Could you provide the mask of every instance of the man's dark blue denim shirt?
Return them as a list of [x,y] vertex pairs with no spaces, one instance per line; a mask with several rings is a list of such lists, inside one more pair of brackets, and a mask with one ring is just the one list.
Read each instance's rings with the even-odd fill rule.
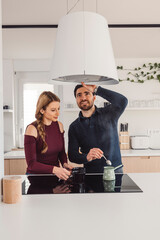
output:
[[92,160],[93,161],[88,162],[86,157],[91,148],[100,148],[104,153],[107,159],[109,159],[114,167],[118,166],[122,164],[120,151],[119,144],[119,140],[117,128],[118,119],[123,112],[128,102],[127,98],[120,94],[104,88],[98,87],[96,94],[107,100],[110,104],[102,108],[96,108],[94,112],[91,117],[87,118],[88,117],[83,117],[82,112],[79,113],[79,117],[70,125],[69,130],[69,136],[68,155],[70,161],[79,164],[83,164],[86,168],[86,172],[103,172],[106,162],[104,158]]

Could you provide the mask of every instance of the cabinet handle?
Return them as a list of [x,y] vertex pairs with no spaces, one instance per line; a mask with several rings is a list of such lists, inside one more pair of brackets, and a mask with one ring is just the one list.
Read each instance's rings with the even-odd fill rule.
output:
[[150,156],[142,156],[139,158],[144,159],[150,159]]

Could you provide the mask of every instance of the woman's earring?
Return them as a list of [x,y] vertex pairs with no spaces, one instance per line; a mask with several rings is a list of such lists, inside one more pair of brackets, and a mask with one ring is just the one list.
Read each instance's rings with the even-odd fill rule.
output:
[[41,115],[43,115],[44,111],[42,108],[40,111]]

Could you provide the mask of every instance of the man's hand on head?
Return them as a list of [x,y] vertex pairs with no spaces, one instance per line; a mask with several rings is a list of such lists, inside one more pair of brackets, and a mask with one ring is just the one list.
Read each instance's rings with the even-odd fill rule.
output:
[[91,149],[90,149],[89,153],[87,155],[87,160],[90,161],[94,160],[95,159],[101,159],[103,155],[103,151],[101,149],[97,148],[93,148]]
[[94,92],[97,87],[96,85],[88,85],[87,83],[87,85],[83,82],[81,82],[82,86],[84,87],[91,92],[94,93]]

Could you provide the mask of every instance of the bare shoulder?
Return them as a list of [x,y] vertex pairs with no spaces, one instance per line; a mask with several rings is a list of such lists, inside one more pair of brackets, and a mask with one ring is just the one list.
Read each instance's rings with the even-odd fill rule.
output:
[[25,135],[28,135],[33,136],[37,138],[37,130],[33,125],[29,125],[26,130]]
[[63,133],[64,131],[63,124],[62,123],[58,121],[60,132]]

